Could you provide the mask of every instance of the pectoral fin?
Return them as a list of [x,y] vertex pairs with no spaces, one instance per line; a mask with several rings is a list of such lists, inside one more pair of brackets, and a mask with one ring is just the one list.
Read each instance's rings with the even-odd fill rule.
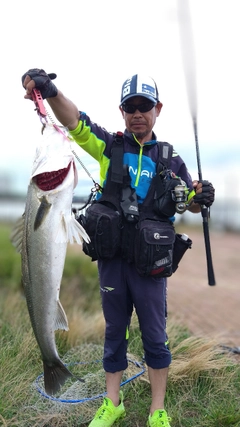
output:
[[90,239],[83,227],[81,226],[75,218],[73,214],[68,218],[67,220],[65,216],[62,216],[61,222],[60,222],[57,230],[56,231],[56,235],[55,242],[58,243],[68,243],[74,244],[72,243],[82,244],[82,239],[89,243]]
[[48,201],[45,195],[40,199],[41,203],[38,209],[34,223],[34,231],[36,231],[41,225],[44,221],[52,205]]
[[68,239],[71,244],[74,243],[82,244],[82,239],[84,239],[87,243],[90,242],[90,239],[84,228],[81,225],[75,218],[74,215],[72,215],[71,220],[68,226]]

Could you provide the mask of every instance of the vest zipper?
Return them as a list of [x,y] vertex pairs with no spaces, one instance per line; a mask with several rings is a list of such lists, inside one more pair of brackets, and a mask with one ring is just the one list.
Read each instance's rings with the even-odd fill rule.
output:
[[138,164],[137,174],[136,177],[135,184],[134,184],[136,188],[138,186],[141,173],[141,168],[142,170],[141,164],[142,166],[142,159],[143,147],[144,146],[140,145],[140,149],[139,153]]

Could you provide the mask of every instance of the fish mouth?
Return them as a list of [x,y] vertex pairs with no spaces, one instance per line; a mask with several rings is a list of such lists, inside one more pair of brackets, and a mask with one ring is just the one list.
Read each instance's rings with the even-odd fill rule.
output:
[[70,162],[67,168],[60,169],[56,171],[46,172],[36,175],[33,179],[38,188],[44,191],[54,190],[56,188],[60,185],[61,185],[64,180],[67,176],[69,172],[71,166],[71,162]]

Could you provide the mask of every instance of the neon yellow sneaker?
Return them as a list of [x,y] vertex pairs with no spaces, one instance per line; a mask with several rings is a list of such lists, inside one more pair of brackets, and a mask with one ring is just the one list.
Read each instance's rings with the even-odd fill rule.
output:
[[170,416],[169,418],[166,411],[164,410],[157,410],[153,413],[152,417],[150,414],[149,416],[147,424],[148,427],[171,427],[169,423],[171,420]]
[[89,427],[111,427],[114,423],[117,420],[122,417],[125,417],[126,414],[123,402],[123,393],[120,389],[119,398],[120,398],[120,402],[119,406],[115,407],[111,400],[109,398],[105,397],[103,403],[99,409],[97,411],[93,419],[89,425]]

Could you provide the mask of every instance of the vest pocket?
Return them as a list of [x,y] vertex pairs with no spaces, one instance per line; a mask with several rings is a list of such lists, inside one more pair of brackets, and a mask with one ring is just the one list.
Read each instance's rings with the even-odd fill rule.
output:
[[83,242],[83,252],[87,255],[91,257],[93,261],[100,259],[110,259],[114,257],[120,249],[121,245],[121,233],[122,223],[120,214],[113,205],[97,202],[96,202],[87,208],[85,215],[80,215],[79,221],[83,227],[84,227],[90,238],[90,243]]
[[173,272],[173,268],[172,264],[173,260],[173,252],[175,237],[174,227],[167,222],[155,220],[146,219],[139,222],[136,234],[134,252],[134,258],[137,271],[142,276],[165,277],[171,276]]

